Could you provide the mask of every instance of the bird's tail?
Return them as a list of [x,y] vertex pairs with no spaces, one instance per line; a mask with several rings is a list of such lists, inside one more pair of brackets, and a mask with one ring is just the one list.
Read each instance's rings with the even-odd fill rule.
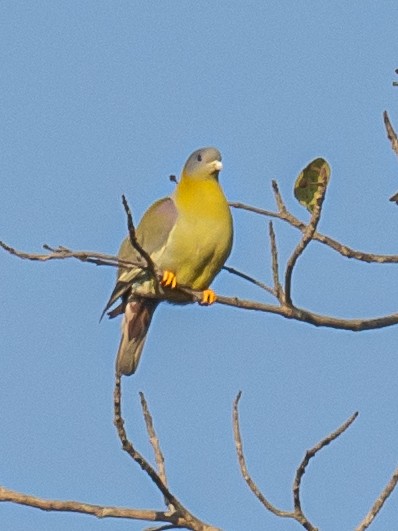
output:
[[116,365],[117,374],[122,375],[132,375],[136,370],[139,362],[146,337],[154,312],[159,302],[148,299],[133,299],[126,304],[122,325],[122,335],[117,356]]

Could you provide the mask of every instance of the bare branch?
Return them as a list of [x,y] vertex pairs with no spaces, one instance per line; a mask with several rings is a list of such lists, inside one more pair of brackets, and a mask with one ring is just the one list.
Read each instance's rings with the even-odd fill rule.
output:
[[139,465],[147,474],[162,493],[168,504],[171,504],[178,509],[182,508],[178,500],[173,496],[157,473],[142,455],[136,450],[128,439],[124,426],[124,421],[121,412],[121,377],[117,373],[115,377],[114,402],[114,422],[120,441],[121,441],[123,450],[127,452]]
[[288,305],[292,305],[291,290],[291,284],[293,269],[298,259],[312,240],[319,222],[320,218],[327,185],[327,175],[325,170],[323,167],[320,174],[320,179],[318,191],[315,195],[316,201],[311,217],[310,222],[305,230],[299,243],[296,247],[288,261],[285,274],[285,298]]
[[250,276],[245,273],[240,271],[235,268],[228,266],[224,265],[222,269],[228,272],[246,280],[251,283],[257,286],[271,294],[275,296],[275,293],[273,289],[262,282]]
[[241,299],[234,297],[226,297],[219,295],[217,297],[217,303],[237,308],[275,314],[279,315],[285,318],[305,322],[314,326],[348,330],[357,332],[367,330],[383,328],[398,324],[398,313],[388,315],[369,319],[342,319],[319,314],[297,307],[269,305],[254,301]]
[[[240,299],[236,297],[226,297],[218,294],[216,303],[247,310],[276,314],[286,318],[308,323],[314,326],[357,331],[378,329],[398,324],[398,313],[369,319],[345,319],[322,315],[295,306],[279,306],[266,304],[255,301]],[[72,251],[62,247],[50,255],[31,254],[16,250],[0,241],[0,246],[11,254],[23,259],[45,261],[53,259],[59,259],[74,258],[84,262],[94,262],[99,265],[110,265],[114,267],[129,267],[133,266],[146,267],[142,264],[121,260],[114,256],[82,251]],[[138,296],[168,300],[169,295],[163,292],[153,294],[142,291],[137,287],[136,292]],[[201,292],[190,289],[179,285],[177,289],[189,295],[196,301],[201,301]]]
[[139,267],[144,267],[143,264],[136,261],[132,261],[122,260],[113,255],[88,251],[73,251],[61,246],[57,248],[53,248],[44,243],[43,248],[51,252],[51,254],[44,254],[28,253],[17,250],[14,248],[1,241],[0,242],[0,247],[2,248],[10,254],[22,259],[33,261],[43,261],[58,260],[70,258],[74,258],[80,261],[85,262],[92,263],[99,266],[103,266],[122,267],[129,268],[134,266]]
[[136,232],[132,217],[132,214],[126,198],[123,193],[122,198],[123,205],[127,216],[127,222],[129,235],[129,239],[132,246],[146,262],[147,268],[151,273],[158,287],[158,280],[159,272],[156,267],[150,256],[146,251],[139,243],[136,236]]
[[323,439],[315,446],[306,452],[305,456],[297,469],[293,485],[293,491],[294,511],[285,511],[277,508],[269,502],[261,492],[251,477],[247,469],[240,430],[239,421],[238,405],[241,397],[241,392],[239,392],[233,404],[233,423],[235,446],[242,475],[251,490],[258,500],[271,512],[277,516],[282,517],[291,518],[297,521],[308,531],[317,531],[305,515],[301,507],[300,494],[301,481],[307,466],[311,458],[315,456],[320,450],[329,444],[342,434],[354,421],[358,415],[356,411],[348,420],[335,431]]
[[68,512],[81,513],[98,517],[99,518],[122,518],[138,520],[155,521],[170,521],[170,517],[164,513],[152,510],[129,509],[125,508],[110,506],[102,506],[85,503],[83,502],[71,501],[49,500],[11,490],[4,487],[0,487],[0,502],[10,502],[35,508],[47,511]]
[[301,514],[305,518],[302,514],[300,495],[300,489],[302,477],[306,471],[306,468],[310,460],[323,448],[340,436],[354,422],[358,415],[356,411],[351,417],[336,430],[323,439],[312,448],[307,451],[302,461],[297,469],[293,485],[293,495],[295,511],[297,514]]
[[[388,138],[391,142],[391,145],[394,152],[398,155],[398,139],[395,131],[393,128],[388,116],[387,111],[384,111],[383,116],[385,126]],[[391,200],[389,201],[396,202],[398,205],[398,193],[396,193],[388,199]]]
[[122,447],[150,478],[163,495],[166,501],[167,505],[172,506],[175,510],[172,512],[167,513],[168,517],[168,522],[176,524],[180,527],[186,527],[195,531],[220,531],[219,529],[204,523],[188,511],[181,503],[170,491],[160,476],[149,463],[134,447],[132,443],[128,440],[121,411],[121,377],[116,373],[115,378],[114,401],[114,422]]
[[233,404],[233,424],[235,447],[237,455],[242,476],[253,493],[256,497],[266,508],[268,510],[277,516],[289,518],[294,518],[294,513],[292,512],[286,511],[279,509],[269,502],[265,496],[261,492],[251,477],[248,471],[244,454],[241,434],[240,429],[238,405],[242,394],[240,390]]
[[[345,257],[361,261],[367,263],[398,263],[398,255],[384,255],[355,250],[337,241],[330,237],[317,232],[314,232],[312,239],[330,247],[332,249]],[[230,202],[229,205],[234,208],[241,209],[263,216],[276,218],[289,224],[302,232],[306,231],[307,225],[288,212],[285,207],[279,212],[275,212],[269,211],[239,202]],[[273,181],[273,185],[277,190],[277,185],[275,181]],[[279,198],[280,194],[278,189]]]
[[272,187],[276,203],[277,204],[278,210],[281,215],[285,214],[287,211],[286,207],[283,200],[279,190],[278,184],[276,180],[272,180]]
[[[161,450],[159,440],[155,432],[152,416],[151,415],[143,392],[139,392],[140,397],[142,410],[148,434],[154,453],[157,466],[158,473],[160,478],[167,488],[167,479],[165,467],[165,463],[164,456]],[[166,506],[169,500],[165,499]]]
[[247,469],[246,462],[243,450],[243,445],[240,431],[238,407],[238,404],[241,397],[241,390],[234,401],[233,408],[233,423],[235,446],[242,476],[255,496],[266,508],[270,512],[279,517],[293,519],[300,523],[307,531],[318,531],[308,520],[300,509],[295,508],[295,511],[284,511],[274,506],[262,493],[251,477]]
[[285,295],[279,280],[279,275],[278,254],[275,234],[272,222],[271,220],[269,223],[269,234],[271,247],[272,265],[274,292],[279,301],[283,304],[285,303]]
[[395,488],[398,482],[398,467],[394,472],[389,482],[384,489],[372,507],[369,512],[360,524],[356,527],[355,531],[363,531],[369,527],[373,521],[380,511],[384,504]]
[[383,116],[385,126],[387,134],[387,136],[391,143],[391,146],[394,152],[398,155],[398,139],[394,129],[393,128],[388,115],[387,111],[384,111]]

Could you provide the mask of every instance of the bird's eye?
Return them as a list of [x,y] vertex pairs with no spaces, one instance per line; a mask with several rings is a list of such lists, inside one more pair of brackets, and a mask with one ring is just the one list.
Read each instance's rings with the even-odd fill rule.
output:
[[197,156],[197,161],[201,162],[202,160],[202,156],[203,155],[199,154]]

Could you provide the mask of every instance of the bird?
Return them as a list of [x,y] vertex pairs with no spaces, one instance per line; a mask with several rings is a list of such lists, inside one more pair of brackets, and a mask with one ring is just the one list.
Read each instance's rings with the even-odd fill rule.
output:
[[[147,269],[136,267],[118,269],[116,285],[104,310],[103,315],[121,298],[121,303],[113,310],[107,313],[110,318],[123,314],[121,338],[116,360],[116,375],[131,375],[137,370],[149,327],[154,313],[159,303],[166,297],[169,302],[183,304],[192,301],[192,297],[177,289],[180,286],[202,291],[201,304],[208,305],[215,302],[216,294],[208,287],[222,268],[231,251],[233,238],[233,224],[230,208],[219,182],[219,174],[223,166],[219,150],[213,147],[205,147],[195,151],[188,158],[172,195],[161,199],[152,204],[144,214],[136,230],[136,240],[162,274],[159,283]],[[138,261],[140,256],[128,237],[122,243],[117,257],[122,260]],[[156,298],[159,288],[162,290],[163,298]],[[151,295],[151,298],[141,296],[144,294]]]

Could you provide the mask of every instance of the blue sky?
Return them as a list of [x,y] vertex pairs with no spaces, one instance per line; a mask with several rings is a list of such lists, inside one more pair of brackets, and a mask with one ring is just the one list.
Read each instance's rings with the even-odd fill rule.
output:
[[[215,144],[223,154],[222,184],[229,199],[273,210],[271,180],[276,178],[291,212],[305,220],[309,215],[293,198],[293,182],[308,161],[321,155],[330,162],[332,174],[319,230],[362,251],[397,254],[398,207],[387,200],[398,188],[398,163],[386,138],[382,118],[385,108],[398,128],[398,89],[392,86],[398,64],[397,2],[217,2],[53,1],[3,1],[0,6],[0,239],[20,249],[39,252],[43,243],[115,253],[127,230],[120,197],[126,193],[137,221],[148,205],[174,189],[167,176],[178,173],[189,154],[198,147]],[[171,490],[198,516],[228,531],[293,530],[300,526],[267,513],[246,487],[239,473],[232,440],[231,409],[235,394],[242,389],[241,424],[248,465],[256,482],[274,504],[290,509],[292,478],[305,451],[359,409],[360,416],[350,430],[311,462],[302,484],[303,507],[311,521],[322,530],[353,529],[366,513],[398,464],[397,328],[358,333],[316,328],[274,316],[223,308],[161,306],[155,316],[138,373],[124,382],[124,405],[128,434],[144,454],[151,456],[139,409],[138,390],[146,394],[165,455]],[[0,483],[10,488],[44,497],[141,508],[163,508],[161,496],[134,463],[122,453],[111,419],[114,361],[119,339],[119,322],[97,321],[114,284],[114,270],[69,261],[43,264],[23,262],[2,252],[0,256],[1,319],[0,394]],[[396,266],[363,264],[346,259],[313,242],[297,265],[293,281],[293,300],[300,306],[321,313],[344,317],[372,317],[397,311]],[[267,220],[246,212],[234,211],[235,243],[228,263],[271,284]],[[11,530],[141,530],[143,522],[99,520],[90,517],[49,513],[2,503],[0,517]],[[222,294],[272,302],[265,293],[223,272],[213,285]],[[291,227],[275,223],[282,268],[300,236]],[[393,493],[371,531],[394,529],[398,520],[398,493]]]

